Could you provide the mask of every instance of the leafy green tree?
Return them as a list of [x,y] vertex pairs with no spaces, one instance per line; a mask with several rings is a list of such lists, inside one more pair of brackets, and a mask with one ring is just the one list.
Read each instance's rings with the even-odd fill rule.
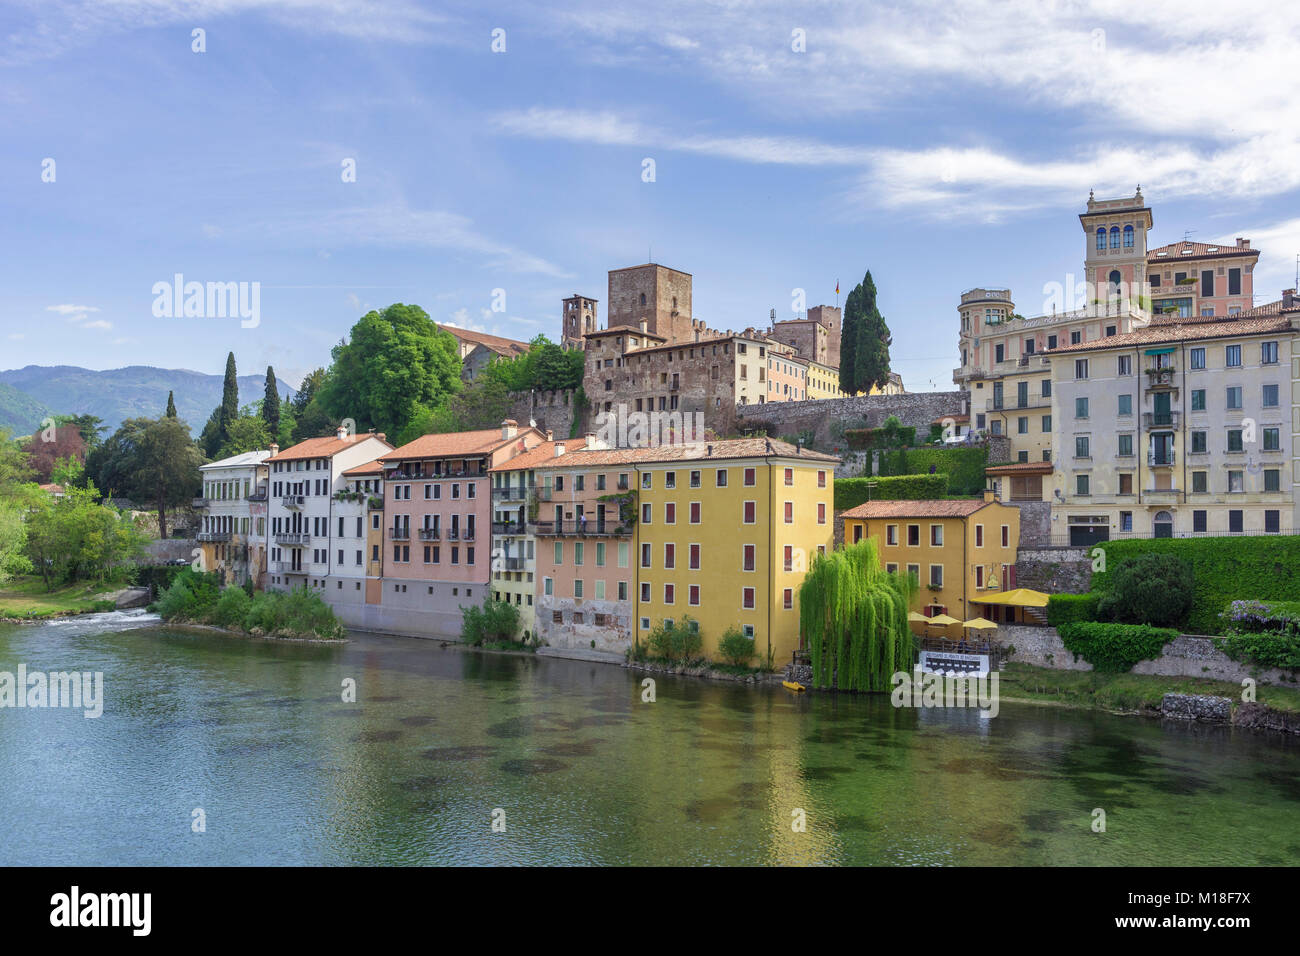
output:
[[103,443],[103,439],[100,433],[107,429],[100,417],[88,414],[80,415],[54,415],[56,425],[70,425],[77,428],[88,450],[93,450]]
[[92,484],[85,488],[68,488],[60,500],[41,493],[27,497],[26,548],[28,559],[49,589],[62,581],[93,578],[101,581],[121,575],[125,568],[143,555],[146,539],[130,517],[109,506],[98,504],[99,491]]
[[841,333],[840,386],[847,394],[866,393],[873,387],[882,387],[888,383],[890,370],[889,348],[892,343],[892,337],[877,305],[877,291],[869,270],[863,280],[850,292],[845,304],[844,318]]
[[333,348],[333,364],[317,396],[325,412],[337,419],[353,419],[359,431],[371,427],[389,434],[396,434],[408,423],[418,407],[434,408],[461,388],[461,364],[456,341],[450,334],[440,330],[419,306],[398,304],[364,315],[351,329],[349,339]]
[[173,392],[169,390],[169,392],[165,414],[166,417],[173,418],[177,418],[177,412],[174,400]]
[[278,390],[278,385],[273,368],[268,365],[266,373],[265,396],[262,403],[261,414],[266,423],[269,433],[273,435],[278,434],[281,415],[281,405]]
[[160,537],[167,537],[166,511],[194,495],[201,485],[199,469],[204,457],[190,437],[189,427],[183,420],[164,417],[160,419],[136,418],[126,420],[95,457],[95,478],[108,494],[123,494],[132,499],[154,503],[158,512]]
[[325,368],[317,368],[310,372],[304,377],[291,402],[295,415],[300,417],[318,393],[325,380],[327,374]]
[[1149,552],[1122,559],[1115,566],[1109,588],[1103,593],[1097,608],[1098,617],[1103,621],[1112,620],[1128,624],[1146,624],[1158,627],[1180,627],[1185,623],[1195,598],[1193,571],[1188,563],[1176,555]]
[[25,569],[20,563],[20,559],[24,559],[27,536],[27,530],[22,509],[17,502],[6,498],[0,498],[0,584],[7,582],[13,575]]
[[221,405],[213,410],[201,432],[197,443],[207,458],[214,458],[223,442],[221,418]]
[[230,424],[227,440],[218,451],[217,457],[223,459],[251,451],[268,448],[273,439],[267,423],[262,417],[255,415],[242,415]]

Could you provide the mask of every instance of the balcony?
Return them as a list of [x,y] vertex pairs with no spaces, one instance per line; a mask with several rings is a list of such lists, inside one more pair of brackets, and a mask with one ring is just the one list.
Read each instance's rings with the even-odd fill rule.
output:
[[1179,426],[1181,414],[1179,411],[1170,411],[1166,412],[1147,412],[1143,413],[1144,426],[1148,429],[1159,429],[1176,430]]
[[388,530],[390,538],[394,540],[410,540],[410,532],[409,528],[399,527],[390,527]]
[[1148,388],[1164,388],[1173,387],[1175,383],[1175,369],[1171,366],[1163,366],[1159,367],[1150,367],[1145,370],[1148,380]]
[[370,510],[382,510],[384,507],[384,497],[373,496],[367,499],[367,508]]
[[193,498],[191,506],[194,509],[205,509],[209,507],[209,503],[207,499],[202,497]]
[[562,521],[539,521],[536,525],[536,535],[541,536],[581,536],[604,537],[626,537],[632,535],[631,527],[614,521],[585,521],[571,519]]
[[1143,489],[1143,496],[1146,502],[1152,504],[1175,504],[1181,502],[1183,495],[1182,489],[1172,488],[1161,489],[1153,488]]
[[1153,468],[1170,468],[1175,466],[1175,462],[1176,456],[1174,451],[1170,450],[1163,452],[1158,452],[1152,449],[1148,454],[1148,465]]
[[492,498],[495,500],[511,500],[524,501],[535,488],[535,486],[516,486],[494,487],[492,490]]
[[517,556],[508,556],[503,558],[503,565],[502,570],[509,571],[521,571],[530,569],[529,559]]
[[434,527],[422,528],[418,529],[418,535],[420,540],[425,541],[436,541],[441,540],[441,528]]
[[253,493],[248,496],[247,500],[251,502],[264,502],[268,500],[268,489],[266,485],[261,485]]
[[311,535],[307,533],[279,532],[273,536],[276,543],[281,545],[296,546],[303,546],[311,544]]
[[271,572],[276,573],[304,574],[305,572],[301,566],[295,566],[292,562],[278,561],[274,561],[268,563],[268,568]]
[[301,508],[305,503],[305,496],[301,495],[284,495],[281,500],[282,506],[286,508]]
[[196,540],[203,543],[218,543],[231,541],[232,532],[202,532],[196,535]]
[[519,535],[526,534],[526,526],[523,522],[513,521],[494,521],[492,524],[492,531],[494,534],[511,535]]

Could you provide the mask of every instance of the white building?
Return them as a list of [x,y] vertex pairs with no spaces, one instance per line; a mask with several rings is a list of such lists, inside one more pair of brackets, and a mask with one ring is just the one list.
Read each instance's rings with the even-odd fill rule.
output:
[[335,493],[346,490],[349,483],[344,471],[368,463],[393,449],[382,434],[349,435],[341,426],[335,435],[304,440],[283,451],[272,446],[273,454],[268,458],[270,493],[269,503],[267,588],[288,589],[305,584],[323,593],[332,575],[349,570],[336,565],[338,547],[333,544],[331,537],[337,527]]
[[203,497],[194,504],[203,511],[198,536],[205,570],[222,572],[227,584],[241,584],[250,579],[260,585],[265,563],[268,475],[269,470],[265,462],[273,453],[269,450],[256,450],[227,458],[200,467],[203,485]]

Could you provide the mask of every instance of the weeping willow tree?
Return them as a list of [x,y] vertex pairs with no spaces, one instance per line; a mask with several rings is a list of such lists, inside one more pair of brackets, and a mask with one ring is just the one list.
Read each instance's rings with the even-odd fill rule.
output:
[[910,576],[887,573],[882,567],[874,544],[867,538],[859,543],[816,557],[800,588],[800,627],[810,650],[814,687],[827,688],[834,682],[839,690],[887,692],[892,689],[891,678],[896,671],[911,669],[915,648],[907,617],[915,585]]

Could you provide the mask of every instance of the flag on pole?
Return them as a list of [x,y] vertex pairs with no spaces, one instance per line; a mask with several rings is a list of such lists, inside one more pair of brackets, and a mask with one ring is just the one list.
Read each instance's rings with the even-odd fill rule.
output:
[[837,296],[840,292],[840,290],[839,281],[837,279],[837,281],[835,292]]

